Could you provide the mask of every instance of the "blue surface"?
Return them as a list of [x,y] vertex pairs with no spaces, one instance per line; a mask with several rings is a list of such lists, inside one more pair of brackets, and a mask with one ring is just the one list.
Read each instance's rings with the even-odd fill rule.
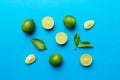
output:
[[[0,80],[120,80],[120,75],[119,77],[120,71],[120,0],[0,0]],[[84,41],[86,40],[91,42],[94,46],[94,48],[92,49],[80,49],[74,50],[75,46],[73,42],[73,39],[76,32],[78,32],[81,36],[81,40]],[[34,34],[30,36],[27,35],[23,33],[21,29],[21,25],[24,20],[29,18],[34,19],[34,20],[36,24],[36,30]],[[56,52],[62,53],[64,61],[62,66],[58,68],[56,68],[52,67],[48,62],[48,60],[51,54],[52,54]],[[41,19],[47,15],[51,16],[54,18],[55,22],[55,26],[53,30],[51,31],[47,31],[41,27]],[[77,22],[77,26],[76,26],[75,30],[72,31],[65,28],[63,24],[63,19],[65,15],[72,15],[76,18]],[[57,45],[54,39],[55,34],[60,31],[63,31],[67,33],[69,38],[69,40],[67,44],[63,46],[61,46]],[[93,58],[93,62],[92,66],[88,67],[87,68],[82,66],[79,61],[79,57],[84,53],[88,53],[91,54]],[[48,48],[48,50],[44,51],[39,51],[35,48],[31,42],[31,38],[38,38],[44,40]],[[33,64],[28,66],[24,62],[24,60],[28,54],[33,53],[34,53],[37,57],[37,61]],[[83,23],[87,20],[88,20],[91,19],[95,20],[95,26],[91,30],[87,31],[83,28]]]

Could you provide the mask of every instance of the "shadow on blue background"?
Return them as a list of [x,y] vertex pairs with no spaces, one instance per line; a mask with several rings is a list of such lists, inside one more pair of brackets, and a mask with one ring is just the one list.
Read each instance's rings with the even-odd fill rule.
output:
[[[120,80],[119,71],[120,73],[120,59],[119,61],[120,53],[120,36],[120,28],[119,24],[120,20],[120,5],[119,7],[120,1],[118,0],[82,0],[1,0],[0,3],[0,80],[117,80],[115,79]],[[34,19],[34,20],[36,24],[36,30],[34,34],[30,36],[27,35],[23,33],[21,29],[21,25],[24,20],[29,18]],[[80,49],[74,50],[75,46],[73,40],[74,36],[77,31],[81,36],[82,41],[89,41],[94,45],[94,49]],[[50,65],[48,61],[51,54],[55,53],[58,52],[62,54],[64,60],[62,66],[58,68],[55,68]],[[63,18],[67,15],[72,15],[76,18],[77,22],[77,26],[76,26],[75,30],[71,31],[65,28],[63,24]],[[51,16],[54,18],[55,22],[55,26],[53,30],[52,31],[48,31],[42,28],[41,23],[42,18],[47,15]],[[54,37],[56,33],[62,31],[63,31],[67,33],[69,38],[68,43],[62,47],[56,44]],[[84,67],[80,64],[79,60],[80,56],[84,53],[88,53],[92,55],[93,59],[93,64],[89,67]],[[31,41],[31,38],[38,38],[44,40],[48,48],[48,50],[44,51],[38,51],[33,45]],[[37,57],[37,61],[33,64],[28,66],[24,62],[25,57],[30,53],[34,53]],[[84,30],[83,25],[85,21],[91,19],[95,20],[95,27],[88,31]]]

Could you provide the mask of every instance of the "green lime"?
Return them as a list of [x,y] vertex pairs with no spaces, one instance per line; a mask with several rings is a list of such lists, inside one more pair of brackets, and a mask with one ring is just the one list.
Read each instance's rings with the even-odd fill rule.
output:
[[30,34],[34,32],[35,24],[33,20],[32,19],[28,19],[24,21],[22,25],[22,29],[25,33]]
[[56,53],[52,55],[51,56],[49,59],[49,63],[53,65],[54,66],[59,66],[62,62],[62,56],[60,54]]
[[69,15],[67,16],[65,16],[64,21],[63,21],[65,26],[70,29],[74,29],[76,25],[76,20],[73,16]]

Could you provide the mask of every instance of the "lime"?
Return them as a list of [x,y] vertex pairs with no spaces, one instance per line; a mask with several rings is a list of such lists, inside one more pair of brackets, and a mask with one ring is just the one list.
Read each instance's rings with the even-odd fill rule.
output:
[[84,28],[87,29],[91,29],[94,25],[94,20],[89,20],[84,23]]
[[34,54],[31,54],[27,56],[25,60],[25,63],[28,64],[33,64],[31,63],[35,62],[36,58]]
[[22,29],[25,33],[29,34],[33,33],[35,26],[35,24],[33,20],[32,19],[28,19],[24,21],[22,25]]
[[54,21],[52,17],[48,16],[44,17],[42,20],[42,24],[43,28],[48,29],[52,29],[54,25]]
[[66,15],[63,21],[65,26],[70,29],[74,29],[76,24],[76,20],[73,16],[69,15],[67,17]]
[[80,61],[83,66],[87,66],[91,65],[92,61],[92,57],[88,54],[84,54],[80,57]]
[[68,39],[67,34],[63,32],[58,32],[60,33],[57,33],[55,38],[57,43],[61,45],[66,43]]
[[49,63],[53,65],[54,66],[59,66],[62,62],[62,56],[60,54],[56,53],[52,55],[51,56],[49,59]]

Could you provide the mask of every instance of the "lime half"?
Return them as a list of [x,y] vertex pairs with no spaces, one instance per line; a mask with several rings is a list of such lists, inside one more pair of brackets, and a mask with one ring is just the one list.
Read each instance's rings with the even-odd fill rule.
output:
[[43,28],[48,29],[52,29],[54,25],[54,21],[52,17],[48,16],[44,17],[42,20],[42,24]]
[[25,60],[26,65],[27,64],[30,64],[34,62],[35,62],[36,58],[34,54],[31,54],[27,56]]
[[92,61],[92,57],[88,54],[84,54],[80,57],[80,61],[83,66],[87,66],[91,65]]
[[65,44],[67,42],[68,38],[67,34],[63,32],[58,32],[60,33],[57,33],[55,38],[57,43],[63,45],[61,44]]
[[84,28],[87,29],[91,29],[94,25],[94,20],[89,20],[84,23]]

